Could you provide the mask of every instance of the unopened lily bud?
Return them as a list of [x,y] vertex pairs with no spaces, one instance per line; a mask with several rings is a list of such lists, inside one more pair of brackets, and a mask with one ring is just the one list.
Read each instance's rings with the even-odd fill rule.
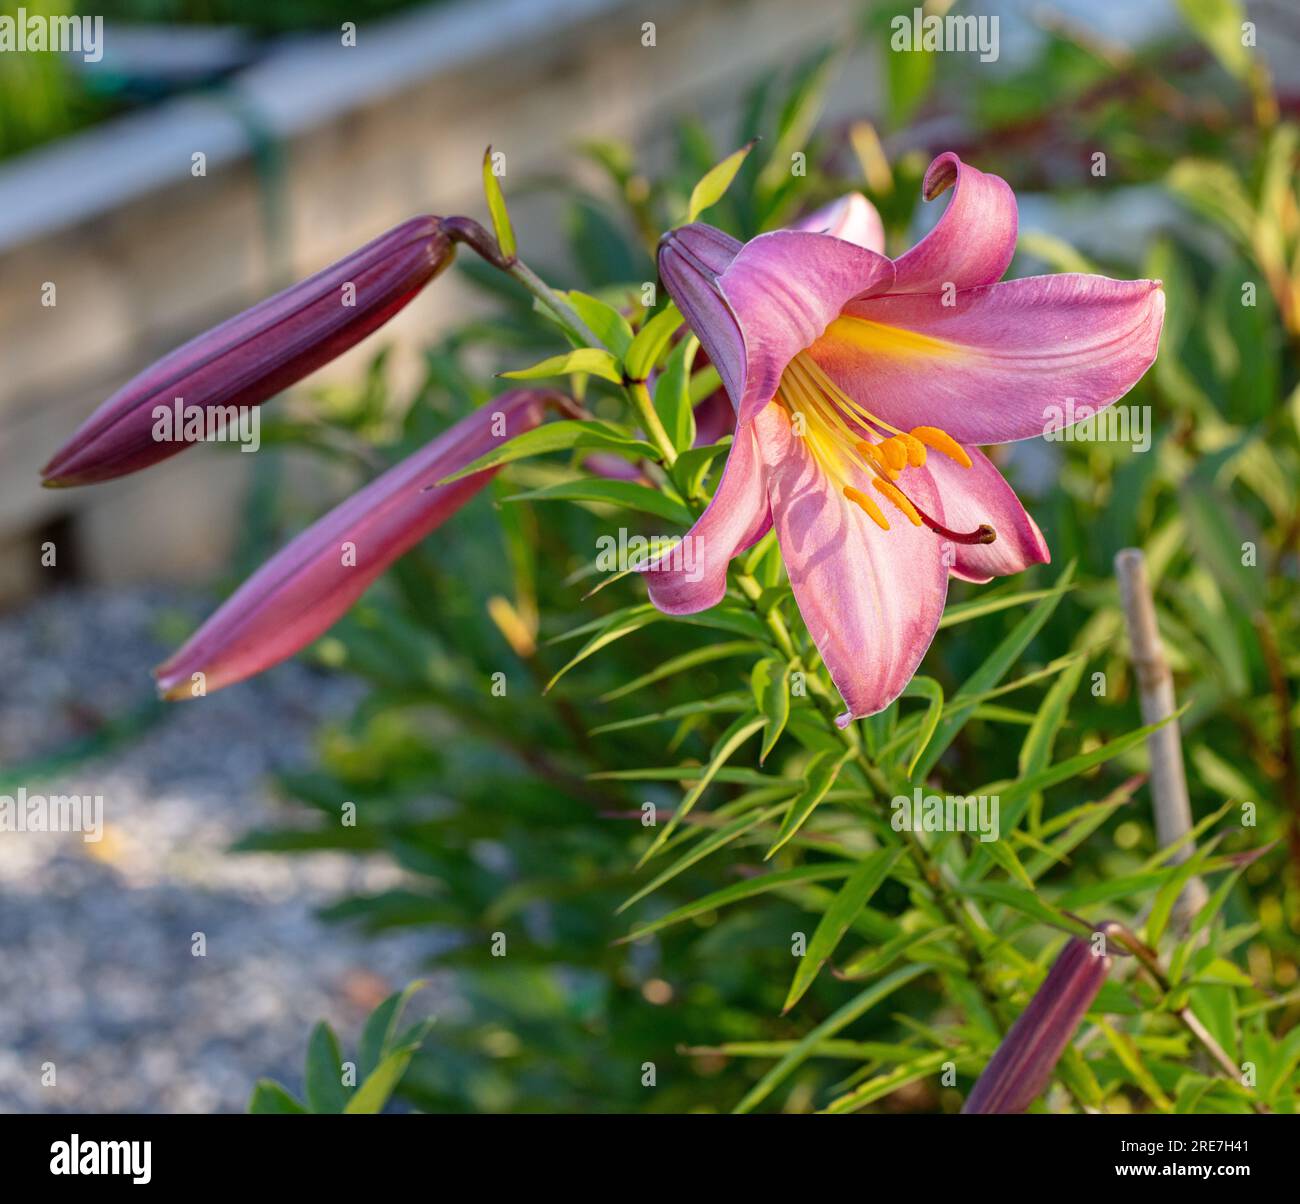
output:
[[[439,217],[425,216],[407,221],[328,268],[201,335],[152,365],[102,404],[42,470],[45,486],[81,485],[116,478],[168,458],[188,446],[189,414],[201,419],[194,426],[208,432],[234,425],[245,408],[257,405],[343,353],[392,317],[451,262],[455,248]],[[173,422],[160,423],[161,412],[179,408],[187,421],[180,431]]]
[[1015,1114],[1024,1112],[1047,1087],[1056,1064],[1105,981],[1113,960],[1105,953],[1104,928],[1090,941],[1075,938],[1067,943],[1031,1001],[1010,1029],[965,1101],[961,1112],[971,1114]]
[[489,482],[497,470],[488,469],[444,485],[436,484],[502,443],[537,425],[552,393],[521,389],[504,394],[467,416],[429,444],[384,473],[298,535],[249,578],[154,675],[161,695],[172,700],[200,696],[259,673],[296,653],[331,627],[384,570],[452,515]]

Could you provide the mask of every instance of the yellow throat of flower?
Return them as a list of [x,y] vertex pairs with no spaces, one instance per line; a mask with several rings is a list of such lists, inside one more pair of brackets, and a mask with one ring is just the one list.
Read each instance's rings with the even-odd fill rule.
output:
[[968,533],[953,532],[917,506],[897,483],[906,469],[924,467],[930,448],[969,470],[973,462],[963,447],[948,433],[934,426],[917,426],[906,432],[881,419],[839,388],[806,350],[797,354],[785,368],[775,400],[789,412],[795,437],[802,437],[822,471],[843,496],[863,510],[882,530],[890,530],[890,522],[878,501],[851,483],[868,480],[881,497],[915,526],[924,525],[944,537],[963,544],[990,543],[997,537],[992,525],[984,524]]

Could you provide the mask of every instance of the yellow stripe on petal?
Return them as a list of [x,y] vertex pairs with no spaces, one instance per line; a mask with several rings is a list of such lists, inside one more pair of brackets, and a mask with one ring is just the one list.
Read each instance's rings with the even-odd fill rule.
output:
[[939,357],[950,357],[961,354],[965,349],[957,344],[903,328],[849,315],[843,315],[831,322],[819,340],[810,349],[815,357],[818,346],[824,343],[847,345],[857,351],[880,355]]

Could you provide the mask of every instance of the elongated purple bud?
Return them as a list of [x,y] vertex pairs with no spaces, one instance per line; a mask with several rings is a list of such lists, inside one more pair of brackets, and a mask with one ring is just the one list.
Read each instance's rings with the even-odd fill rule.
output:
[[459,421],[445,433],[371,482],[294,538],[255,573],[201,626],[183,647],[154,671],[160,693],[171,700],[200,696],[254,675],[293,655],[331,627],[387,567],[446,520],[489,482],[497,470],[489,469],[443,486],[435,484],[510,438],[538,425],[551,393],[522,389],[508,392]]
[[1092,942],[1075,938],[1066,945],[1025,1010],[1014,1023],[966,1099],[961,1112],[971,1114],[1021,1114],[1046,1089],[1055,1066],[1107,977],[1112,959],[1101,952],[1095,952]]
[[318,274],[266,300],[182,346],[151,366],[102,404],[41,471],[47,486],[82,485],[115,478],[164,460],[188,446],[184,433],[162,419],[161,409],[175,413],[178,398],[185,415],[202,413],[202,430],[218,430],[237,417],[243,407],[256,406],[350,348],[393,316],[453,260],[454,246],[439,217],[425,216],[407,221]]

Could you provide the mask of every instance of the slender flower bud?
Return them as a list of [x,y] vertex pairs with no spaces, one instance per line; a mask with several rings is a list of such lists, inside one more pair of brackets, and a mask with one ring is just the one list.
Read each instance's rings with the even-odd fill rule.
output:
[[1098,950],[1093,943],[1107,936],[1104,925],[1089,941],[1075,938],[1068,942],[1026,1008],[1010,1029],[965,1101],[961,1112],[971,1114],[1016,1114],[1024,1112],[1046,1088],[1056,1064],[1107,977],[1111,964],[1103,942]]
[[443,486],[435,484],[501,443],[539,424],[549,393],[535,390],[511,390],[470,414],[419,451],[397,464],[302,532],[250,577],[172,657],[154,671],[160,693],[169,700],[198,696],[253,676],[293,655],[331,627],[386,568],[446,520],[491,480],[496,470],[490,469]]
[[202,431],[220,430],[236,421],[245,408],[257,405],[346,351],[397,313],[453,259],[454,246],[439,217],[423,216],[405,222],[332,266],[247,310],[177,349],[141,373],[101,405],[43,469],[45,486],[81,485],[116,478],[168,458],[187,447],[187,439],[169,423],[159,423],[180,404],[185,414],[200,415]]

